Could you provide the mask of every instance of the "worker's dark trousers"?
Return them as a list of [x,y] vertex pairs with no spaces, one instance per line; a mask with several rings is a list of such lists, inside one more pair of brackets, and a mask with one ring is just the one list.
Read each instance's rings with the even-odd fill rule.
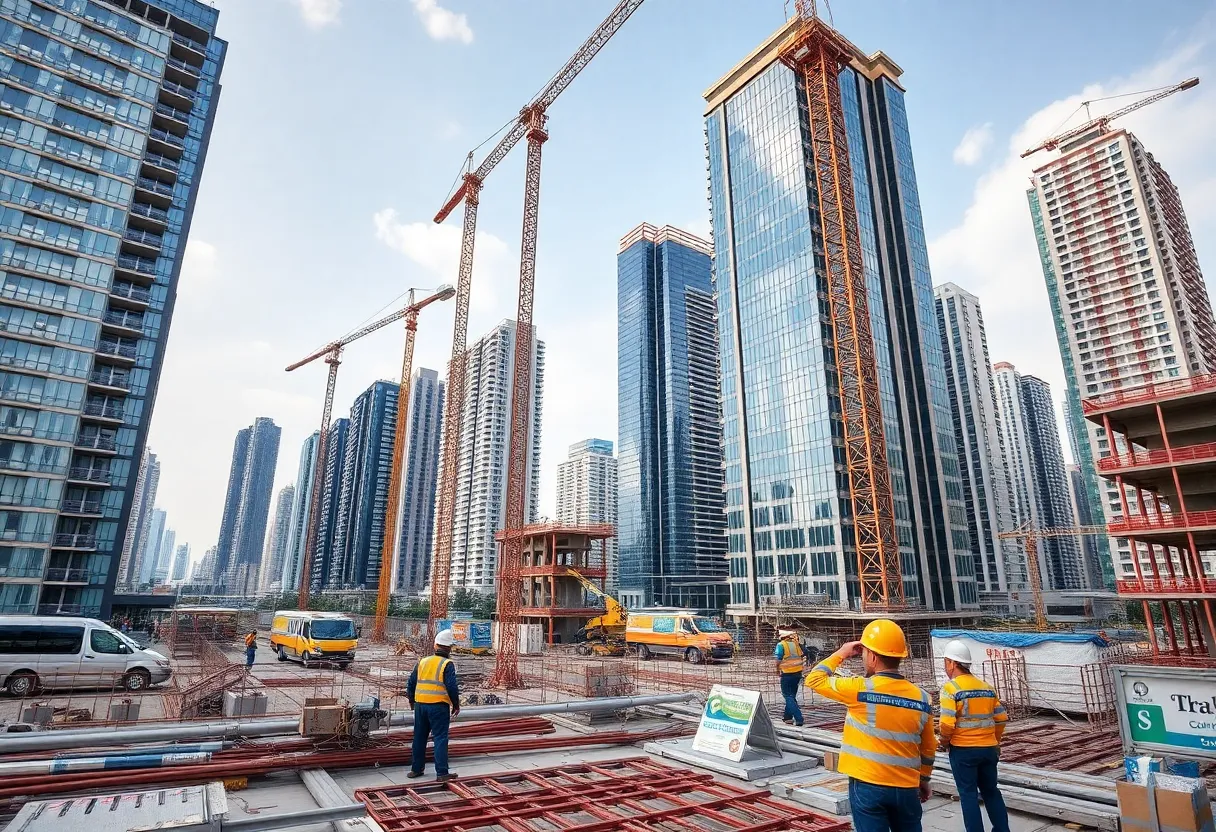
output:
[[246,648],[246,667],[251,668],[254,664],[256,652],[256,647],[251,646]]
[[425,754],[428,736],[434,736],[434,758],[436,774],[440,776],[449,774],[448,757],[448,745],[450,718],[450,706],[446,703],[416,703],[414,710],[415,717],[412,750],[411,769],[416,774],[422,774],[425,767]]
[[922,808],[917,787],[895,787],[878,785],[851,778],[849,782],[850,807],[855,832],[922,832]]
[[797,701],[797,694],[802,682],[802,676],[800,672],[781,674],[781,690],[784,701],[783,719],[792,719],[796,726],[803,726],[803,716]]
[[992,825],[992,832],[1009,832],[1008,814],[998,784],[997,766],[998,762],[998,750],[997,746],[979,747],[951,747],[949,753],[951,767],[956,784],[966,832],[985,832],[978,797],[983,796],[984,805]]

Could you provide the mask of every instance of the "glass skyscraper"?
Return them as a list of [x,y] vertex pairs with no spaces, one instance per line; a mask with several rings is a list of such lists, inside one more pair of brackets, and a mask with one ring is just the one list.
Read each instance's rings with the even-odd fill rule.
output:
[[673,227],[642,224],[622,238],[618,255],[618,496],[619,596],[627,607],[662,605],[717,611],[725,605],[727,568],[723,505],[717,338],[712,273],[712,249],[707,242]]
[[218,12],[205,3],[185,0],[0,0],[0,400],[0,490],[4,505],[0,513],[0,611],[108,615],[154,400],[183,252],[215,112],[226,43],[214,37]]
[[[350,419],[342,418],[332,421],[327,439],[325,458],[316,464],[323,464],[321,501],[317,520],[318,528],[314,549],[311,555],[313,559],[310,571],[310,591],[317,591],[328,587],[331,565],[334,559],[334,542],[340,533],[338,527],[345,523],[337,509],[341,484],[342,464],[350,434]],[[303,546],[307,546],[307,527],[302,528]]]
[[313,482],[320,431],[314,431],[302,444],[296,483],[287,552],[280,584],[282,592],[298,591],[303,563],[303,555],[307,540],[308,523],[310,522]]
[[420,368],[413,374],[408,419],[404,480],[402,485],[400,542],[395,584],[397,592],[420,593],[429,581],[433,537],[437,479],[444,400],[444,386],[435,370]]
[[240,430],[236,437],[215,563],[213,584],[232,594],[253,594],[257,589],[282,429],[268,417],[258,417],[250,427]]
[[[852,544],[851,508],[822,232],[805,86],[780,56],[798,21],[791,20],[706,92],[706,130],[721,363],[726,506],[732,614],[747,616],[784,597],[812,593],[856,609],[859,603],[857,560]],[[905,595],[909,604],[945,611],[976,610],[978,602],[950,405],[899,67],[880,51],[869,57],[853,46],[849,64],[838,73],[864,270]]]

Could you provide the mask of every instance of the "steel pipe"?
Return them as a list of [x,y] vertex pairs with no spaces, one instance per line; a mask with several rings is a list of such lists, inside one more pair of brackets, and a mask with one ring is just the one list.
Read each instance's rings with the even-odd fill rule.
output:
[[224,832],[265,832],[272,830],[292,828],[321,823],[366,817],[367,807],[361,803],[351,803],[342,806],[328,807],[274,815],[258,816],[233,820],[222,820],[220,829]]
[[[188,723],[144,728],[104,729],[84,729],[0,735],[0,754],[57,749],[96,747],[193,739],[256,737],[295,734],[299,729],[299,718],[192,724]],[[613,697],[566,702],[520,705],[487,706],[464,708],[455,719],[462,722],[548,714],[599,712],[653,705],[673,704],[694,700],[693,693],[672,693],[645,696]],[[390,725],[413,725],[413,713],[407,712],[392,715]]]

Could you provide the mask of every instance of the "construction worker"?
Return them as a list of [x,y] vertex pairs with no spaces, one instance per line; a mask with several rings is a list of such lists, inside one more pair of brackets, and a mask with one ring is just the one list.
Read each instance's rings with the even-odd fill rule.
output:
[[[846,704],[848,712],[844,726],[838,770],[849,777],[849,795],[853,823],[857,832],[921,832],[922,803],[931,796],[930,783],[936,749],[929,695],[898,673],[900,660],[909,656],[904,631],[894,621],[878,619],[865,626],[861,640],[845,643],[833,654],[815,665],[806,678],[806,686],[830,700]],[[859,654],[864,660],[865,678],[835,675],[842,662]]]
[[245,637],[246,663],[246,670],[251,669],[254,663],[256,651],[256,630],[250,630]]
[[415,715],[411,762],[411,768],[406,777],[413,778],[421,777],[425,769],[425,754],[428,734],[434,737],[434,761],[438,781],[447,781],[457,776],[448,767],[448,740],[450,720],[460,713],[459,689],[455,667],[450,658],[454,637],[450,628],[437,633],[434,644],[434,654],[421,660],[410,675],[407,685],[406,696]]
[[999,756],[999,745],[1007,719],[1006,711],[993,689],[985,682],[971,674],[972,653],[963,641],[951,640],[944,651],[944,667],[949,680],[941,690],[939,731],[943,747],[948,748],[951,768],[958,791],[966,832],[985,832],[978,799],[981,794],[994,832],[1009,832],[1008,813],[998,786],[997,768]]
[[777,663],[777,668],[780,678],[781,692],[784,700],[783,723],[803,727],[803,716],[797,701],[797,695],[806,667],[806,655],[794,630],[779,630],[779,639],[774,652]]

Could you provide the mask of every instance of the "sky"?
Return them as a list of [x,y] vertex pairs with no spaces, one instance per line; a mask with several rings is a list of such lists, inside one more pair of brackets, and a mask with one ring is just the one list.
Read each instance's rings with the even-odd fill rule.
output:
[[[230,43],[217,116],[192,226],[149,439],[163,466],[157,501],[196,561],[217,538],[235,433],[261,415],[283,427],[275,490],[295,481],[301,444],[319,425],[327,369],[319,362],[286,374],[284,368],[313,349],[402,304],[405,291],[456,282],[460,211],[441,226],[430,221],[451,190],[465,157],[514,117],[613,7],[611,0],[219,0],[219,35]],[[837,1],[833,24],[865,52],[883,51],[901,66],[934,283],[953,281],[981,297],[991,356],[1051,382],[1057,400],[1063,397],[1063,375],[1025,197],[1029,171],[1051,157],[1021,160],[1019,152],[1080,119],[1079,104],[1090,99],[1094,115],[1136,99],[1096,100],[1159,87],[1195,74],[1207,80],[1216,61],[1216,3],[1177,0],[1152,7],[1131,0],[968,3],[939,0]],[[556,468],[570,445],[588,437],[616,440],[616,257],[619,239],[640,222],[669,223],[706,236],[709,228],[702,93],[777,28],[787,16],[786,0],[648,0],[552,107],[543,163],[534,324],[547,346],[541,456],[541,515],[554,515]],[[1216,255],[1216,153],[1216,78],[1118,121],[1138,134],[1179,185],[1203,265]],[[469,342],[516,311],[524,154],[519,147],[489,178],[481,196]],[[335,418],[376,379],[399,378],[404,332],[392,325],[346,349],[337,387]],[[451,303],[428,307],[420,319],[414,366],[446,371],[452,328]]]

